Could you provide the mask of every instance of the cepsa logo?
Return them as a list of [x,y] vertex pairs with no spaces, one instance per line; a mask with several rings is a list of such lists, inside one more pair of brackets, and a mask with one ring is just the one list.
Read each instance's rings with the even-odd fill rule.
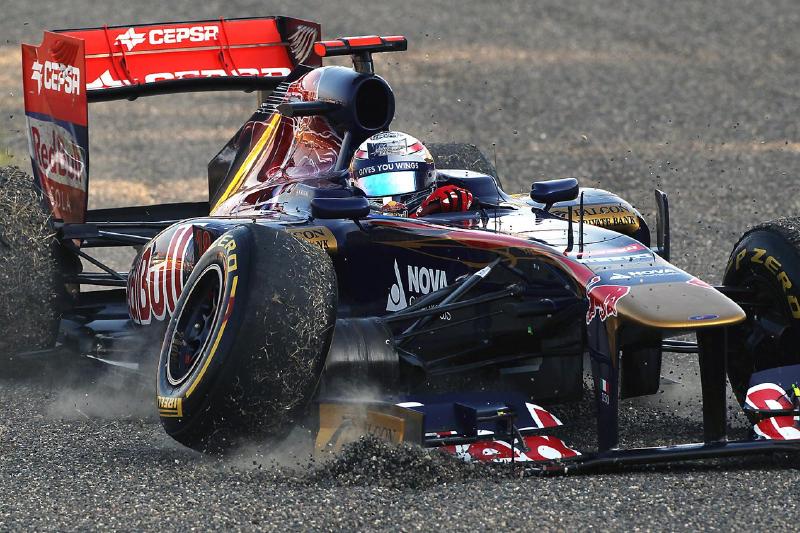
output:
[[[260,68],[240,67],[229,71],[222,69],[204,69],[186,70],[178,72],[159,72],[146,74],[144,78],[145,83],[152,83],[167,80],[197,78],[208,78],[234,76],[239,77],[251,76],[258,77],[284,77],[289,75],[291,71],[289,68],[259,67]],[[87,89],[91,90],[129,86],[133,84],[130,80],[121,80],[114,78],[109,69],[87,85]]]
[[80,70],[74,66],[47,60],[43,63],[35,60],[31,66],[31,79],[37,83],[37,94],[41,94],[42,88],[46,90],[71,95],[81,95],[81,77]]
[[132,51],[139,45],[146,42],[152,45],[156,46],[168,44],[178,44],[184,42],[191,42],[195,43],[212,41],[216,41],[219,33],[219,28],[215,25],[206,25],[204,26],[196,26],[172,28],[157,28],[144,32],[137,32],[135,28],[130,28],[115,39],[115,43],[126,48],[128,52]]

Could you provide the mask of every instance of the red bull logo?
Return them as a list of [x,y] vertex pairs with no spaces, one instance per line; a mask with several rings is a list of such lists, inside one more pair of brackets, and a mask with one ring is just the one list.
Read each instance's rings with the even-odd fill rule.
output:
[[617,307],[617,302],[629,293],[631,287],[615,285],[599,285],[592,287],[586,292],[589,299],[589,307],[586,319],[587,326],[598,313],[601,321],[605,321],[609,316],[618,316]]
[[143,325],[150,324],[152,320],[162,321],[168,319],[172,315],[185,283],[184,272],[188,260],[193,254],[191,250],[193,233],[192,226],[181,226],[173,233],[168,242],[163,239],[155,241],[145,248],[129,275],[127,290],[127,296],[129,315],[134,322]]
[[65,129],[55,124],[30,118],[29,122],[30,126],[30,152],[39,169],[47,179],[84,191],[86,190],[86,180],[85,155],[79,146]]

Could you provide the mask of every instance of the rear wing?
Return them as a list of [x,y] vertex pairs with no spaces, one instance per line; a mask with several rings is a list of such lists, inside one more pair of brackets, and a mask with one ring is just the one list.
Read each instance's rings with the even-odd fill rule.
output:
[[22,44],[23,87],[30,153],[34,176],[56,219],[69,223],[80,223],[86,220],[88,181],[88,103],[160,94],[217,90],[271,90],[286,80],[298,65],[321,66],[321,59],[314,49],[314,43],[320,39],[320,24],[288,17],[241,18],[63,30],[46,32],[40,46]]

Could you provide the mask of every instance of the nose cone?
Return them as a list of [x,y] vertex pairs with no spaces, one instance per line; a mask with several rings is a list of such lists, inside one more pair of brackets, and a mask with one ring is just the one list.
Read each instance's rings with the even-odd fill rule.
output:
[[618,314],[628,320],[646,326],[664,329],[693,329],[736,324],[746,319],[745,312],[734,302],[718,291],[696,278],[692,278],[689,282],[679,282],[644,284],[631,286],[627,294],[620,298],[616,305]]

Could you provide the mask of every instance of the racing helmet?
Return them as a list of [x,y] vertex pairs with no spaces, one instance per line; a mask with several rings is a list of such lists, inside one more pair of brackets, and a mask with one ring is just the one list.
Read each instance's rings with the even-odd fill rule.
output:
[[433,159],[427,148],[417,139],[405,133],[394,131],[388,131],[375,134],[362,143],[356,150],[349,169],[349,174],[351,185],[363,191],[368,198],[383,199],[384,203],[392,201],[407,204],[411,203],[417,198],[432,190],[436,181],[436,173]]

